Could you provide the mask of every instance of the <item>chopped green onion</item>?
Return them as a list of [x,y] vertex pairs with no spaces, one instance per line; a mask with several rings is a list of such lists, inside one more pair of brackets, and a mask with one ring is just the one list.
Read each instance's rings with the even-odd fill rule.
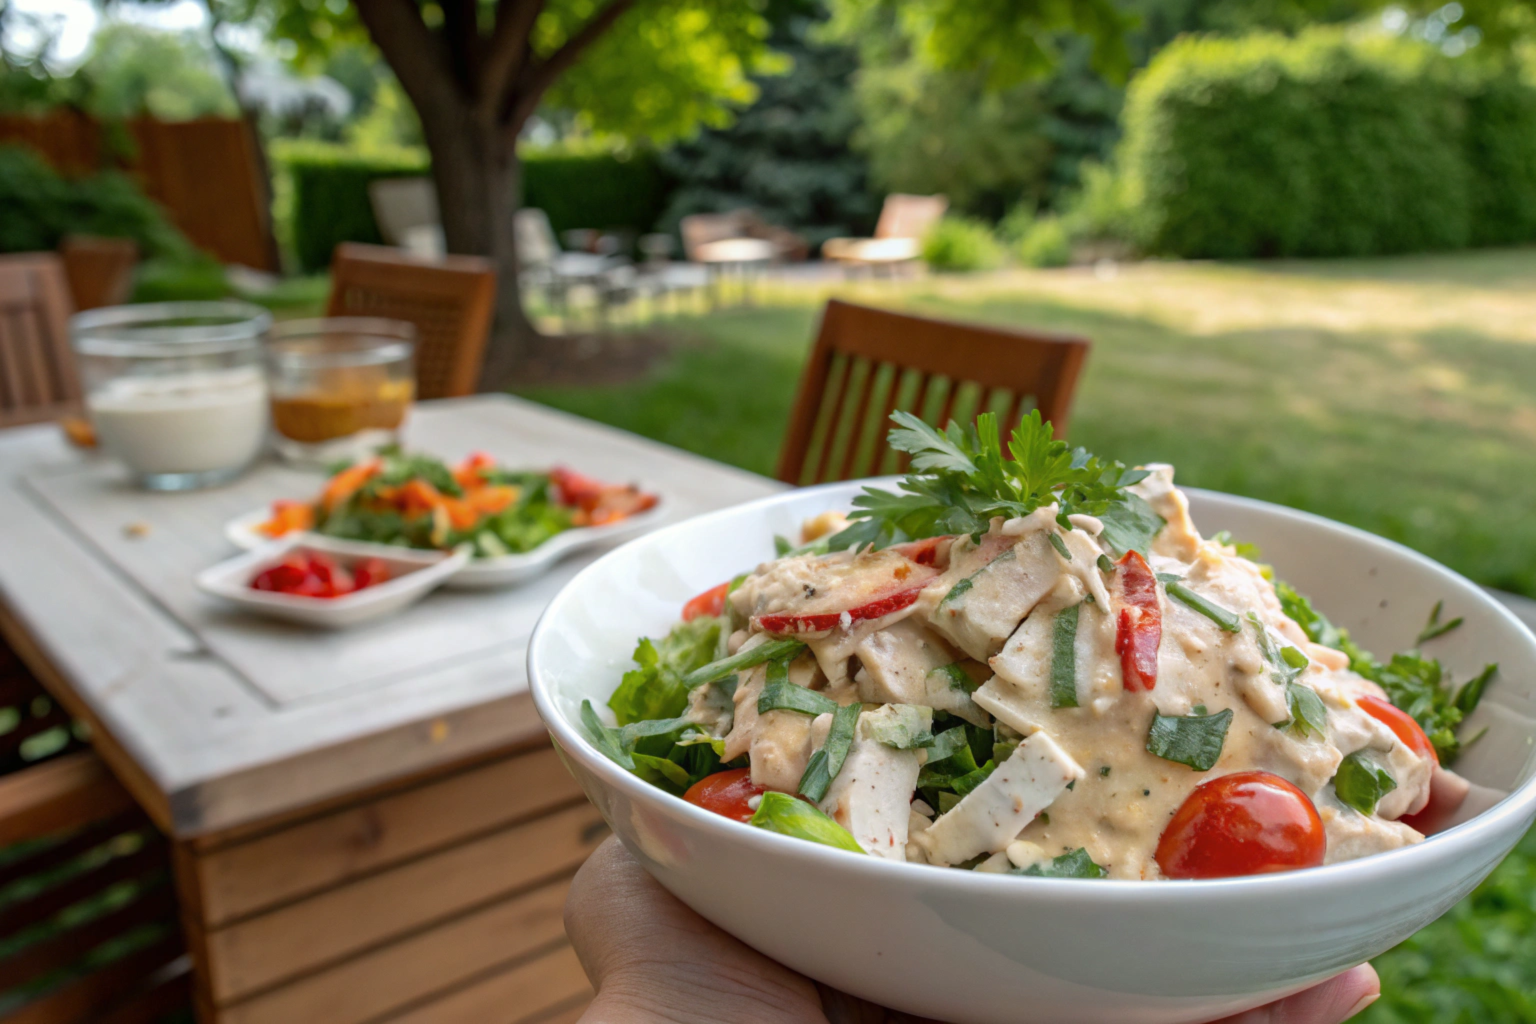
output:
[[1075,647],[1081,603],[1062,610],[1057,614],[1052,627],[1052,651],[1050,697],[1051,706],[1056,709],[1077,707]]
[[989,777],[996,768],[996,761],[989,760],[984,764],[974,771],[961,776],[953,780],[952,785],[956,794],[963,797],[972,791]]
[[1016,548],[1010,547],[995,558],[982,566],[974,572],[957,582],[940,601],[941,606],[961,598],[972,588],[979,577],[994,566],[1006,561],[1013,560],[1016,556]]
[[1011,874],[1039,877],[1062,878],[1079,878],[1096,879],[1108,877],[1105,869],[1093,861],[1085,848],[1078,848],[1056,857],[1047,864],[1034,864],[1024,869],[1014,869]]
[[853,852],[864,853],[863,849],[846,829],[813,805],[794,796],[776,791],[763,792],[761,801],[749,824],[768,831]]
[[955,662],[931,670],[928,675],[941,674],[945,676],[950,688],[960,690],[968,694],[973,693],[979,686],[964,669],[960,662]]
[[776,639],[703,666],[689,673],[683,680],[684,686],[690,690],[742,669],[754,667],[765,662],[788,661],[805,649],[805,645],[802,641],[790,639]]
[[1106,574],[1112,574],[1115,570],[1115,564],[1106,554],[1100,554],[1097,559],[1096,564],[1100,571]]
[[1053,547],[1064,560],[1070,562],[1073,556],[1060,535],[1054,532],[1049,532],[1047,535],[1049,541]]
[[777,710],[797,712],[814,716],[826,713],[836,713],[840,707],[836,702],[820,693],[782,679],[768,682],[764,687],[757,702],[757,710],[759,714]]
[[888,704],[871,713],[865,721],[867,733],[871,739],[896,749],[931,748],[935,742],[932,730],[933,710],[927,706],[904,704]]
[[1341,802],[1365,815],[1373,813],[1380,799],[1397,788],[1396,782],[1390,773],[1367,756],[1364,751],[1355,751],[1342,759],[1333,781],[1336,794]]
[[1499,666],[1495,663],[1486,665],[1482,672],[1457,690],[1452,701],[1453,705],[1465,714],[1470,714],[1477,707],[1488,684],[1497,673]]
[[1145,748],[1151,753],[1166,760],[1187,765],[1198,771],[1207,771],[1217,763],[1223,749],[1225,736],[1234,716],[1230,708],[1213,715],[1167,716],[1155,712]]
[[1464,618],[1459,616],[1445,623],[1440,622],[1444,604],[1443,599],[1436,603],[1423,630],[1419,634],[1416,641],[1416,646],[1455,630],[1463,624]]
[[1178,599],[1187,606],[1205,616],[1229,633],[1237,633],[1241,630],[1240,620],[1237,614],[1210,601],[1186,586],[1179,577],[1168,574],[1158,574],[1158,579],[1164,582],[1168,594]]
[[858,701],[838,708],[833,714],[832,722],[825,745],[811,756],[798,785],[798,792],[815,802],[824,798],[832,780],[836,778],[844,763],[863,707]]

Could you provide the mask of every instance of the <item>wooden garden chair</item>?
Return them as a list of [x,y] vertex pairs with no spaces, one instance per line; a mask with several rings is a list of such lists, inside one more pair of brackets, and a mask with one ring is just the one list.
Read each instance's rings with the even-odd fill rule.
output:
[[455,255],[433,260],[417,259],[394,248],[344,242],[333,252],[331,288],[326,315],[333,317],[379,317],[409,322],[418,329],[415,358],[418,399],[461,396],[474,393],[496,300],[496,273],[492,262],[483,258]]
[[73,310],[66,274],[60,257],[52,253],[30,253],[0,257],[0,427],[55,419],[76,409],[81,399],[81,390],[69,344],[68,321]]
[[128,301],[132,292],[134,271],[138,261],[138,247],[132,239],[87,236],[68,236],[62,242],[59,248],[75,310],[80,311],[121,304]]
[[906,456],[889,448],[886,439],[892,411],[900,408],[941,427],[952,418],[967,423],[979,412],[996,410],[1004,436],[1034,407],[1053,425],[1057,438],[1064,436],[1074,390],[1090,346],[1087,339],[932,319],[831,300],[826,306],[817,338],[803,373],[776,476],[789,484],[806,485],[905,471]]
[[151,1024],[190,1006],[190,965],[179,923],[168,844],[98,757],[76,734],[69,715],[48,697],[13,651],[0,639],[0,713],[13,713],[19,724],[0,737],[0,931],[6,951],[0,957],[0,1024]]
[[896,193],[886,196],[873,238],[831,238],[822,244],[822,257],[830,261],[873,267],[891,267],[920,259],[922,238],[942,219],[948,207],[948,199],[942,195],[923,196]]

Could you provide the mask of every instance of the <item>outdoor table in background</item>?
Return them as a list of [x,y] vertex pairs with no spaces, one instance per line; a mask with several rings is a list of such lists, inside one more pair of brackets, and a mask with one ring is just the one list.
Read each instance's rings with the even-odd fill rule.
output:
[[[228,486],[184,495],[130,490],[111,461],[71,451],[54,425],[0,431],[0,629],[63,704],[90,724],[98,751],[174,844],[177,890],[196,973],[196,999],[203,1024],[433,1022],[525,1019],[573,1020],[590,992],[562,931],[562,906],[569,877],[607,830],[550,748],[527,691],[524,658],[528,635],[547,601],[592,555],[575,557],[523,588],[486,592],[441,592],[399,617],[348,633],[324,635],[239,617],[193,590],[192,572],[234,554],[221,529],[229,518],[279,497],[301,497],[316,492],[320,478],[268,463]],[[615,430],[500,395],[418,405],[405,431],[407,445],[453,459],[480,449],[515,467],[564,464],[602,479],[637,482],[664,495],[670,520],[760,497],[779,484]],[[388,659],[366,659],[370,630]]]
[[733,271],[741,278],[744,298],[751,301],[751,279],[774,261],[779,254],[779,247],[771,241],[753,238],[729,238],[700,244],[695,249],[694,258],[706,266],[709,275],[712,300],[717,300],[721,279]]

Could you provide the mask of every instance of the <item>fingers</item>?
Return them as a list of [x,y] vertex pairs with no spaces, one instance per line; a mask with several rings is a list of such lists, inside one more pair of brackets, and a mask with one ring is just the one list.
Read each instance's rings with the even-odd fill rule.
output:
[[719,1024],[827,1024],[814,986],[807,980],[734,939],[693,912],[652,879],[615,838],[608,839],[596,850],[574,878],[566,906],[566,931],[598,995],[582,1024]]
[[1220,1024],[1340,1024],[1361,1012],[1380,996],[1379,980],[1373,968],[1366,963],[1310,989],[1280,1001],[1215,1023]]

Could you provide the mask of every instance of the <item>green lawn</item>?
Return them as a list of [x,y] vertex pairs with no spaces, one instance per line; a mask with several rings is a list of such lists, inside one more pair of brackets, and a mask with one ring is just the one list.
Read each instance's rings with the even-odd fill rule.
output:
[[[1127,462],[1172,461],[1184,483],[1263,498],[1348,522],[1415,547],[1483,583],[1536,596],[1536,259],[1536,249],[1383,260],[1254,265],[1142,264],[1104,275],[1078,269],[842,287],[839,295],[953,317],[1084,333],[1095,343],[1070,427],[1072,441]],[[781,286],[760,306],[674,320],[681,344],[648,378],[621,387],[528,389],[528,397],[762,473],[771,473],[799,372],[826,289]],[[1449,915],[1378,961],[1387,994],[1363,1021],[1536,1022],[1536,836],[1534,832],[1490,880]]]

